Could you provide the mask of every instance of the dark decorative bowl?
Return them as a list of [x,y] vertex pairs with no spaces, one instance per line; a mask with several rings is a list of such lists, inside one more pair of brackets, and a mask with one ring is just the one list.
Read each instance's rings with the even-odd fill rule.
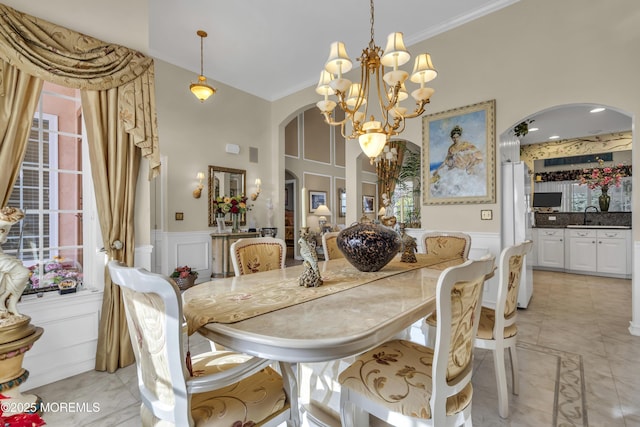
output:
[[342,230],[337,237],[336,242],[339,249],[350,263],[359,270],[365,272],[374,272],[380,270],[396,256],[402,244],[400,237],[396,232],[389,228],[377,224],[369,223],[358,223]]

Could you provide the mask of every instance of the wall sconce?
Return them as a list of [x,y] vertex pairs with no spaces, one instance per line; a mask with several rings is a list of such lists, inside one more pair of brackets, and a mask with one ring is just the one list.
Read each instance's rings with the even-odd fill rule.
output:
[[261,189],[261,180],[260,178],[256,178],[255,182],[256,188],[256,192],[251,194],[251,196],[250,197],[252,201],[255,201],[259,196]]
[[205,176],[203,172],[198,172],[197,174],[197,178],[199,181],[199,183],[192,193],[193,197],[197,199],[201,197],[201,195],[203,187],[203,180]]

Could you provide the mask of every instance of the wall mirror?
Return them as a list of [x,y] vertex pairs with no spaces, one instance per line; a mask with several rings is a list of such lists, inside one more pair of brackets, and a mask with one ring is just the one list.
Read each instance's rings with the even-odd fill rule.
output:
[[[208,201],[209,217],[209,226],[216,226],[216,218],[217,214],[214,210],[213,205],[213,201],[220,197],[228,196],[233,197],[246,194],[246,171],[241,169],[235,169],[209,165],[208,181],[209,185],[209,197]],[[246,213],[240,214],[240,225],[246,225]],[[231,214],[225,215],[225,223],[231,226]]]

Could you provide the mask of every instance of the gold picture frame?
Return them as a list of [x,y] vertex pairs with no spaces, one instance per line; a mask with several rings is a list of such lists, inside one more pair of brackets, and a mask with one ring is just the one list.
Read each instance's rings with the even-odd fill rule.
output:
[[485,203],[496,203],[495,187],[495,153],[496,149],[495,114],[495,99],[430,115],[423,117],[423,204],[428,205]]

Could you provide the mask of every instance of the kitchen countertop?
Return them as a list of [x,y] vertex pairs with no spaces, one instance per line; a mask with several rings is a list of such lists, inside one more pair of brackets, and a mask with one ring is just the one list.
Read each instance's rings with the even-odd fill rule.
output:
[[544,225],[533,227],[534,228],[553,228],[586,229],[631,229],[631,226],[617,225],[590,225],[592,224],[582,225],[575,224],[573,225]]

